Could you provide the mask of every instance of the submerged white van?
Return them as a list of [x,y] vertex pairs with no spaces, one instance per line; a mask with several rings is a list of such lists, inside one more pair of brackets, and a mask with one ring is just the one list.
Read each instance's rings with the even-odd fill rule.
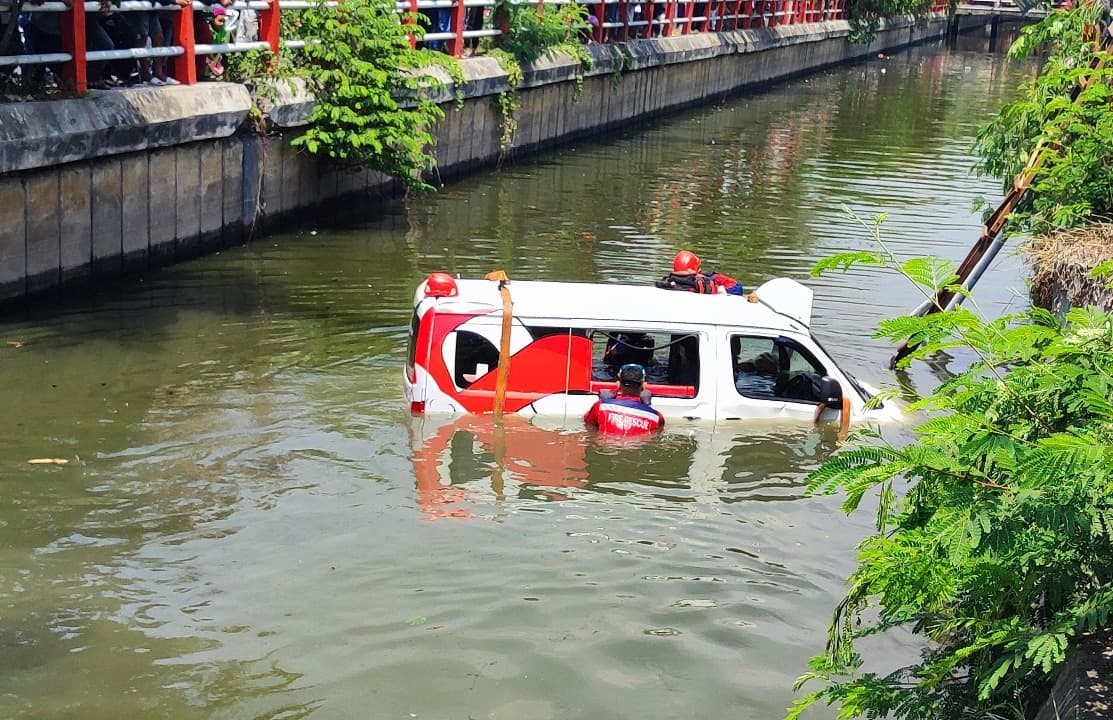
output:
[[[504,411],[527,415],[582,416],[604,390],[614,389],[618,368],[629,362],[644,366],[653,405],[667,418],[726,420],[771,418],[836,419],[842,415],[850,421],[891,421],[903,414],[894,402],[866,406],[873,393],[835,363],[810,333],[813,292],[793,279],[772,279],[747,296],[678,292],[647,286],[514,280],[507,284],[511,306],[506,358],[508,376],[502,401]],[[495,406],[496,382],[504,330],[504,303],[499,281],[455,278],[436,272],[417,287],[403,384],[413,413],[491,413]]]

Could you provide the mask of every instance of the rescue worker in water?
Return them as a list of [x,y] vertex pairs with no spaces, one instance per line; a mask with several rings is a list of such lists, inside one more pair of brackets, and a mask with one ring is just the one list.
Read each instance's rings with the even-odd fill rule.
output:
[[674,257],[672,273],[654,283],[658,288],[693,292],[703,294],[714,294],[723,293],[735,295],[744,295],[743,286],[735,279],[720,273],[713,272],[706,274],[701,271],[701,260],[696,254],[688,250],[682,250]]
[[606,391],[600,392],[600,397],[584,416],[585,425],[598,428],[601,433],[624,436],[641,435],[654,432],[664,427],[664,419],[660,412],[648,404],[648,398],[642,399],[646,381],[646,371],[641,365],[632,363],[621,366],[618,373],[617,394]]

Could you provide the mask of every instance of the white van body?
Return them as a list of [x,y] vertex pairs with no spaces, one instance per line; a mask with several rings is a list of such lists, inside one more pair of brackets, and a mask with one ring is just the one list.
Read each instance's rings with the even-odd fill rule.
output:
[[[509,380],[504,409],[521,415],[578,416],[589,410],[601,389],[613,388],[619,362],[633,358],[646,367],[654,407],[668,419],[737,419],[792,418],[812,422],[823,399],[814,396],[823,377],[834,381],[848,402],[851,422],[900,420],[903,411],[892,401],[867,408],[867,401],[876,391],[862,385],[834,362],[810,332],[813,293],[795,280],[783,278],[768,281],[748,296],[679,292],[644,286],[514,280],[507,284],[512,305],[509,339]],[[409,356],[403,379],[406,397],[415,413],[484,413],[492,410],[503,323],[503,300],[497,280],[452,279],[450,289],[424,281],[415,292]],[[840,408],[826,403],[824,417],[836,419]]]

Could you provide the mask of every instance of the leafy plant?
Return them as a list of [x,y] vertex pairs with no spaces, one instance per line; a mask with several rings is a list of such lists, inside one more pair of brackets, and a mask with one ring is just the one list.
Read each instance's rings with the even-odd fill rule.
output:
[[621,81],[624,71],[633,64],[633,57],[628,47],[624,44],[613,45],[607,45],[609,49],[614,62],[614,66],[611,77],[611,81],[612,87],[616,87]]
[[588,28],[586,6],[575,3],[556,5],[547,4],[539,6],[533,3],[498,0],[495,6],[495,15],[505,19],[506,31],[499,41],[499,46],[521,63],[532,63],[550,54],[559,47],[568,44],[579,47],[578,37]]
[[546,5],[541,6],[509,0],[499,0],[495,6],[495,15],[504,21],[506,31],[499,39],[498,46],[487,51],[507,74],[509,89],[494,97],[502,118],[500,148],[504,154],[512,147],[514,134],[517,128],[516,113],[518,107],[517,88],[523,76],[522,63],[530,64],[560,51],[580,61],[581,70],[577,75],[577,98],[582,85],[584,71],[592,68],[592,60],[578,39],[588,28],[586,7],[576,3],[556,6]]
[[[855,444],[818,468],[809,478],[809,493],[844,493],[843,510],[857,511],[866,495],[877,496],[876,531],[858,545],[859,568],[850,576],[848,593],[834,612],[825,652],[814,659],[795,687],[817,682],[824,686],[801,697],[787,712],[792,719],[817,702],[840,705],[839,717],[902,718],[1030,717],[1046,695],[1054,676],[1083,633],[1106,626],[1113,601],[1113,316],[1091,309],[1074,309],[1062,320],[1041,309],[988,321],[966,308],[919,318],[902,317],[882,322],[877,335],[899,341],[914,335],[926,342],[904,362],[958,347],[973,353],[978,361],[911,407],[929,414],[914,442],[898,448],[873,432],[860,433]],[[954,280],[951,263],[925,258],[899,263],[879,239],[880,218],[870,229],[882,251],[844,254],[818,264],[814,273],[863,263],[893,268],[929,296]],[[854,643],[863,637],[899,630],[911,631],[924,641],[918,662],[883,673],[865,672]]]
[[304,36],[320,40],[304,46],[302,71],[317,101],[308,130],[292,142],[315,154],[322,154],[341,164],[371,167],[399,179],[406,187],[425,190],[431,187],[422,180],[423,172],[433,167],[435,159],[425,150],[436,142],[430,130],[444,113],[428,96],[429,89],[438,89],[436,80],[417,71],[434,63],[432,51],[411,49],[408,34],[421,35],[421,29],[413,15],[397,15],[393,0],[349,0],[330,7],[325,0],[320,0],[310,9],[302,13],[300,23]]
[[[1072,8],[1053,11],[1040,23],[1025,27],[1009,52],[1012,57],[1022,57],[1050,47],[1047,60],[1038,76],[1022,90],[1020,98],[1006,106],[978,132],[974,147],[981,158],[976,168],[979,173],[1001,179],[1007,192],[1039,143],[1045,152],[1032,184],[1009,220],[1009,230],[1041,235],[1109,216],[1113,210],[1113,165],[1109,161],[1108,149],[1113,143],[1113,110],[1110,106],[1113,55],[1099,46],[1102,7],[1098,4],[1081,3]],[[1083,84],[1087,86],[1073,103],[1070,95]],[[1097,67],[1090,64],[1096,59],[1103,63]]]
[[507,51],[497,48],[490,51],[490,56],[496,59],[503,71],[507,73],[508,90],[501,92],[495,96],[495,102],[499,110],[502,121],[500,144],[500,149],[504,153],[512,146],[514,134],[517,128],[516,114],[517,106],[517,87],[523,76],[523,71],[517,59]]

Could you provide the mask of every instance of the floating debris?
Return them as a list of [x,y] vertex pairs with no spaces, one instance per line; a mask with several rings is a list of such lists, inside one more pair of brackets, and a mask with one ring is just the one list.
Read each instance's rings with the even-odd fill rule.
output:
[[677,636],[681,634],[678,629],[665,627],[663,628],[652,628],[644,630],[644,634],[648,635],[664,637]]

